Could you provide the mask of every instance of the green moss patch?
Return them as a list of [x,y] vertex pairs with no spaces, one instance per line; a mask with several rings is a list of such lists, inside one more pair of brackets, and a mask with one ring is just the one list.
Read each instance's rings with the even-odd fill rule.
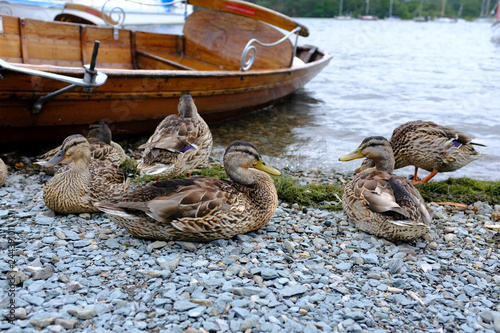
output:
[[280,177],[273,177],[278,194],[279,199],[291,204],[296,203],[302,206],[313,207],[329,210],[342,210],[341,199],[343,192],[343,188],[336,185],[322,185],[312,184],[302,185],[298,184],[289,176],[282,176]]
[[451,178],[443,181],[432,181],[426,184],[420,184],[416,186],[422,196],[426,201],[463,203],[468,205],[479,201],[486,202],[491,205],[500,204],[500,181],[484,181],[465,178]]
[[[432,181],[429,183],[416,185],[416,187],[427,202],[446,202],[463,203],[469,205],[479,201],[486,202],[493,206],[500,203],[500,181],[483,181],[464,178],[452,178],[442,181]],[[313,184],[299,185],[291,176],[283,175],[279,177],[272,177],[275,183],[279,199],[290,204],[298,203],[301,206],[319,208],[327,210],[342,210],[341,200],[343,193],[343,187],[335,184]],[[218,163],[210,163],[199,168],[193,171],[191,175],[199,175],[209,177],[224,179],[228,178],[226,173],[222,164]],[[142,176],[134,179],[133,182],[148,182],[165,179],[154,176]],[[127,166],[136,175],[136,165],[133,165],[135,161],[131,160],[132,165]]]
[[[221,163],[212,163],[209,165],[205,165],[194,170],[193,170],[191,175],[194,176],[196,175],[209,177],[223,179],[227,179],[228,177]],[[142,175],[144,176],[137,177],[133,179],[133,182],[139,183],[140,182],[150,182],[160,180],[166,180],[170,178],[159,177],[152,175]],[[183,176],[175,177],[179,179],[188,177],[184,174]]]
[[120,165],[120,169],[127,175],[128,175],[132,174],[134,178],[137,174],[138,176],[139,171],[137,167],[138,165],[137,161],[135,159],[129,158],[127,157],[124,162]]
[[202,167],[192,171],[192,175],[198,175],[222,179],[227,179],[228,177],[222,164],[218,163],[213,163],[211,164],[206,166],[202,166]]

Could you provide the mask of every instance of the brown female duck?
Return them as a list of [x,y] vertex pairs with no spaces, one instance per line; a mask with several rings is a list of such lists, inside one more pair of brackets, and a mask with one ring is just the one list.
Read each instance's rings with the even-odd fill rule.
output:
[[119,201],[114,203],[104,202],[95,204],[98,208],[109,214],[114,221],[125,228],[133,235],[142,238],[166,240],[186,240],[204,242],[222,238],[225,239],[255,230],[265,225],[272,217],[277,207],[278,199],[274,183],[269,174],[279,176],[279,172],[263,163],[255,146],[248,142],[236,141],[227,147],[224,156],[224,166],[230,179],[226,180],[204,177],[195,177],[154,182],[126,195]]
[[208,126],[201,116],[198,114],[196,106],[191,96],[188,94],[181,96],[178,106],[178,115],[170,115],[163,120],[157,127],[154,133],[145,144],[139,146],[139,149],[144,149],[143,157],[138,167],[143,174],[169,178],[172,178],[189,173],[195,168],[208,159],[212,149],[212,135]]
[[5,183],[7,176],[7,167],[3,161],[4,160],[0,159],[0,186],[1,186]]
[[[93,123],[89,126],[89,130],[87,134],[87,139],[90,145],[91,158],[95,159],[108,161],[118,167],[125,161],[127,157],[122,147],[117,143],[112,140],[112,133],[109,127],[105,122],[99,121]],[[60,146],[50,150],[39,157],[35,163],[43,166],[60,151],[61,147]],[[45,172],[52,175],[58,170],[51,168],[46,168]]]
[[46,164],[47,167],[52,167],[64,161],[67,165],[61,168],[46,184],[43,191],[43,198],[46,205],[51,209],[59,213],[64,214],[90,212],[96,212],[100,211],[93,204],[98,201],[118,199],[127,191],[129,183],[122,171],[109,162],[91,159],[90,145],[86,138],[79,134],[67,137],[64,141],[59,152],[51,159]]
[[345,187],[343,198],[343,208],[359,229],[371,234],[391,240],[400,240],[407,241],[415,239],[425,234],[429,229],[431,217],[420,194],[407,179],[393,174],[394,166],[394,158],[390,144],[384,137],[366,137],[355,151],[340,158],[342,162],[365,157],[373,161],[374,167],[368,168],[357,174]]
[[[449,127],[443,126],[430,121],[424,121],[419,120],[407,122],[401,125],[394,130],[390,141],[393,151],[395,160],[395,169],[401,168],[411,165],[415,166],[415,171],[412,184],[426,183],[439,172],[450,172],[455,171],[484,155],[477,152],[472,145],[484,146],[484,145],[472,142],[470,137],[461,132]],[[431,172],[428,176],[421,180],[417,177],[418,167]],[[374,165],[369,161],[364,161],[362,165],[357,171],[358,172]]]

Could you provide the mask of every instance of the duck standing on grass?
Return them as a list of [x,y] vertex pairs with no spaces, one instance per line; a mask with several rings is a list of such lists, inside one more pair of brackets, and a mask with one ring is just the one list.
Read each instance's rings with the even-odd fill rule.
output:
[[158,177],[173,178],[188,173],[189,176],[191,171],[202,163],[206,161],[211,153],[213,144],[212,135],[208,126],[201,116],[198,114],[196,106],[190,94],[182,95],[178,106],[178,115],[170,115],[163,120],[157,127],[154,133],[145,144],[139,146],[139,149],[144,149],[143,157],[138,167],[144,175],[154,175]]
[[59,152],[51,159],[46,163],[46,167],[52,167],[64,161],[67,165],[59,169],[56,173],[47,183],[44,187],[43,194],[43,198],[46,205],[51,209],[58,213],[65,214],[75,214],[87,212],[100,212],[93,204],[98,201],[118,199],[127,191],[129,183],[122,171],[110,162],[91,159],[90,145],[86,138],[79,134],[69,136],[65,139]]
[[[477,152],[472,145],[483,146],[482,144],[471,142],[471,138],[463,133],[452,128],[440,125],[430,121],[424,121],[418,120],[405,123],[397,127],[393,132],[390,142],[393,150],[395,161],[395,169],[401,168],[411,165],[415,166],[415,171],[412,184],[426,183],[439,172],[450,172],[455,171],[485,155]],[[431,172],[428,176],[421,180],[417,177],[418,167]],[[357,172],[373,166],[372,162],[365,160]]]
[[420,194],[410,182],[405,178],[392,174],[394,167],[394,158],[390,144],[385,138],[378,136],[365,138],[355,151],[341,157],[339,161],[347,161],[365,157],[373,161],[374,167],[368,168],[357,174],[345,187],[343,197],[343,207],[349,218],[353,220],[357,228],[368,233],[391,240],[409,241],[423,236],[429,229],[431,217]]
[[236,141],[227,147],[223,160],[226,172],[230,179],[226,180],[197,176],[185,179],[177,179],[154,182],[126,195],[116,203],[100,202],[95,205],[112,218],[117,224],[122,226],[136,237],[163,240],[183,240],[205,242],[217,239],[226,239],[258,229],[267,224],[274,214],[278,204],[277,192],[272,179],[268,174],[279,176],[279,172],[262,162],[260,155],[253,144],[243,141]]

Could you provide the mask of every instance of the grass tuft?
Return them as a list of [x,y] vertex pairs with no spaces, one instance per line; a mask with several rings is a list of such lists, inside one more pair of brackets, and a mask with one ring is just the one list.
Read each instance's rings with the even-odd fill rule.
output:
[[[485,202],[493,206],[494,205],[500,203],[500,181],[483,181],[464,178],[452,178],[442,181],[435,181],[425,184],[420,184],[416,186],[424,199],[428,202],[448,202],[463,203],[469,205],[479,201]],[[343,187],[335,184],[315,184],[299,185],[291,176],[281,175],[283,176],[273,178],[279,199],[290,204],[296,203],[303,207],[311,207],[337,211],[342,210],[341,200],[343,193]],[[193,171],[192,176],[196,175],[224,179],[228,178],[226,173],[222,164],[218,163],[211,163]],[[166,178],[144,175],[146,176],[136,177],[132,182],[148,182],[167,179]],[[137,165],[134,160],[130,160],[131,165],[121,167],[137,175]],[[177,177],[184,178],[187,176]]]
[[134,177],[138,175],[139,173],[139,171],[137,167],[138,165],[137,161],[135,159],[129,158],[127,157],[124,162],[120,165],[120,169],[127,175],[131,175],[130,174]]
[[202,167],[195,170],[193,170],[192,175],[198,175],[222,179],[227,179],[228,177],[222,164],[218,163],[212,163],[208,166],[202,166]]
[[314,207],[329,210],[335,210],[337,211],[342,209],[341,200],[343,189],[342,187],[335,185],[320,185],[312,184],[302,185],[298,184],[289,176],[282,176],[280,177],[273,177],[275,182],[275,186],[277,190],[279,199],[291,204],[296,203],[302,206]]
[[416,187],[426,201],[443,202],[450,202],[463,203],[469,205],[478,201],[485,202],[493,206],[494,205],[500,203],[500,181],[484,181],[465,178],[450,178],[443,181],[436,181],[418,185]]

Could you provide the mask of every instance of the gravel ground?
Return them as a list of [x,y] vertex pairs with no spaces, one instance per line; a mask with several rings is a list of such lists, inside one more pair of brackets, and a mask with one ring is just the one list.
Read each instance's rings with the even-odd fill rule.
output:
[[[396,244],[358,231],[342,212],[331,212],[281,203],[269,224],[257,231],[230,239],[204,243],[147,241],[135,238],[111,222],[104,214],[56,215],[43,204],[42,185],[49,178],[41,173],[30,176],[24,173],[11,172],[4,187],[0,188],[1,249],[0,316],[7,319],[11,308],[16,319],[11,323],[6,319],[1,322],[0,329],[9,332],[144,332],[471,332],[500,333],[500,275],[499,232],[484,228],[484,224],[499,224],[500,204],[493,207],[480,202],[465,208],[430,204],[435,213],[431,229],[432,239]],[[298,180],[303,183],[314,181],[338,182],[342,175],[325,175],[312,171]],[[8,273],[16,287],[9,286]]]

